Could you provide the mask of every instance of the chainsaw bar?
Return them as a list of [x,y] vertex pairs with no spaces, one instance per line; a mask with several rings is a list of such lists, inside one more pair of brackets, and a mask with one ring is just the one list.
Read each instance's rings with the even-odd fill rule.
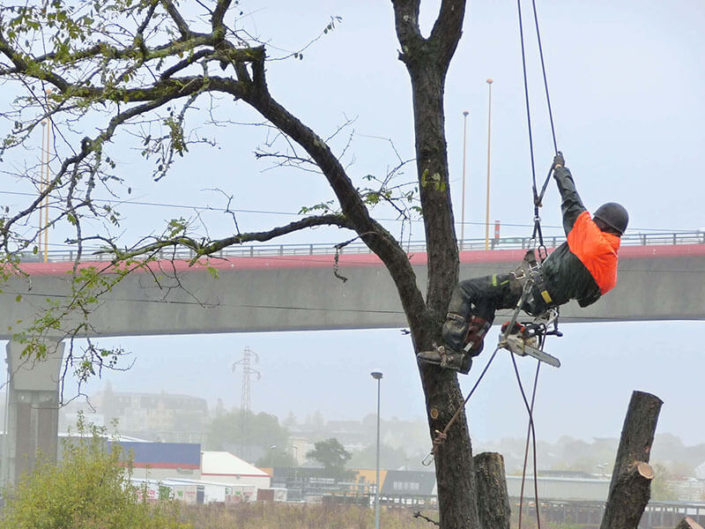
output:
[[521,356],[530,356],[540,361],[557,368],[561,366],[560,360],[557,358],[529,344],[527,344],[523,338],[517,335],[509,335],[503,340],[501,340],[499,346],[506,349],[515,354]]

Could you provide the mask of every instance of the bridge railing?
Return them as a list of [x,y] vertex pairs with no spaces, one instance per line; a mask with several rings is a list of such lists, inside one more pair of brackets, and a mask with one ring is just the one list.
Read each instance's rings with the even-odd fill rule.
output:
[[[277,245],[265,244],[231,246],[213,255],[217,258],[243,257],[306,256],[336,254],[336,243],[313,243],[311,244],[281,244]],[[670,245],[705,244],[705,231],[700,230],[691,232],[635,233],[625,234],[622,238],[622,246]],[[507,237],[505,238],[491,239],[486,243],[485,239],[466,239],[458,242],[460,251],[529,249],[535,242],[529,237]],[[157,257],[165,259],[190,259],[194,257],[194,252],[187,249],[169,249],[158,253]],[[53,262],[73,261],[76,256],[75,250],[48,251],[48,261]],[[342,254],[367,254],[372,253],[362,241],[346,245],[338,251]],[[84,250],[83,260],[100,261],[110,261],[113,255],[95,250]],[[425,241],[404,243],[404,249],[409,253],[421,253],[426,251]],[[543,239],[547,249],[555,248],[565,241],[565,237],[550,236]],[[41,254],[27,254],[22,257],[23,262],[38,262],[44,260]]]

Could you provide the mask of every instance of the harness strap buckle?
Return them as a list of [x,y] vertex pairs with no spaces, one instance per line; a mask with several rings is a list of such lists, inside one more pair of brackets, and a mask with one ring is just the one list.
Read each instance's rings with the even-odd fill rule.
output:
[[534,250],[527,251],[521,264],[512,274],[520,283],[522,287],[526,287],[526,282],[531,281],[526,301],[528,306],[533,307],[539,306],[543,309],[541,312],[554,308],[556,305],[548,289]]
[[461,315],[454,313],[447,313],[446,318],[447,319],[457,321],[461,323],[466,323],[466,319],[461,316]]

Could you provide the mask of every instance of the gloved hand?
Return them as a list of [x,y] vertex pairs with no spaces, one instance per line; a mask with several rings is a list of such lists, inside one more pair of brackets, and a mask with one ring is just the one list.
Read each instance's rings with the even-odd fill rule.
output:
[[554,158],[553,162],[553,166],[554,170],[555,168],[565,166],[565,162],[564,157],[561,151],[558,151]]

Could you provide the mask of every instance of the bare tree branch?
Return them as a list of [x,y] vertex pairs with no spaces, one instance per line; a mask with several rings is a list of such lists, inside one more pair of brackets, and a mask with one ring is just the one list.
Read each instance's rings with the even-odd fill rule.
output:
[[218,0],[216,7],[213,12],[211,20],[213,31],[215,31],[223,26],[224,17],[231,4],[231,0]]
[[461,35],[464,18],[466,0],[443,0],[438,18],[435,23],[429,40],[438,45],[440,51],[438,59],[444,70],[446,70],[455,51]]
[[266,242],[275,238],[313,227],[324,226],[337,226],[341,228],[354,229],[352,224],[343,215],[324,215],[310,217],[262,232],[239,233],[235,235],[221,239],[206,241],[198,241],[186,236],[179,236],[168,238],[161,238],[149,244],[141,245],[131,249],[123,250],[119,248],[109,239],[100,239],[108,245],[105,251],[115,255],[114,262],[130,260],[140,256],[157,252],[166,248],[181,246],[188,248],[193,251],[195,255],[193,262],[202,257],[214,254],[225,248],[250,242]]
[[190,28],[174,4],[172,0],[161,0],[161,2],[164,6],[167,12],[175,23],[183,39],[188,39],[191,37],[192,33]]

